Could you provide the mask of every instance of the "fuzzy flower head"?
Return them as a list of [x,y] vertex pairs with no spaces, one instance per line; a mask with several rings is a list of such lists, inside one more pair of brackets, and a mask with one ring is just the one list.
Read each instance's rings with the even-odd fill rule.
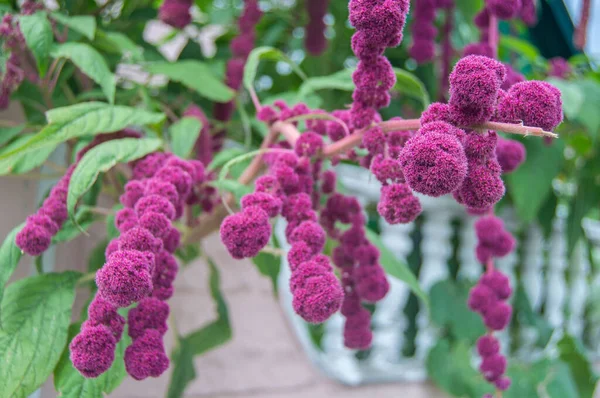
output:
[[159,19],[163,22],[178,29],[182,29],[191,23],[192,17],[190,11],[193,2],[186,0],[165,0],[159,10]]
[[145,182],[138,180],[132,180],[127,183],[124,188],[125,192],[121,195],[120,200],[122,204],[126,207],[133,208],[139,199],[144,195],[145,187]]
[[158,377],[169,367],[169,360],[165,353],[161,334],[158,330],[152,329],[146,329],[141,337],[137,338],[133,342],[125,351],[124,361],[127,373],[137,380],[142,380],[148,377]]
[[520,142],[513,140],[499,138],[496,150],[496,155],[499,163],[502,168],[503,173],[509,173],[514,171],[525,161],[526,155],[525,146]]
[[475,161],[469,161],[469,166],[467,176],[458,190],[453,193],[454,197],[458,202],[475,211],[488,209],[501,200],[505,192],[505,187],[500,175],[501,169],[496,159],[494,158],[481,165]]
[[508,304],[502,301],[498,301],[491,306],[484,314],[484,322],[487,327],[493,330],[499,331],[505,329],[508,325],[510,321],[512,314],[512,307]]
[[165,197],[173,206],[177,206],[180,202],[180,197],[175,186],[169,182],[167,182],[157,178],[152,178],[146,181],[148,182],[145,184],[144,195],[157,195]]
[[355,287],[358,294],[362,299],[368,302],[377,302],[384,298],[390,287],[385,273],[379,265],[373,265],[369,266],[360,266],[355,270],[354,275],[356,283]]
[[495,354],[484,359],[480,366],[480,370],[486,379],[487,380],[492,382],[498,379],[505,373],[507,364],[506,358],[500,354]]
[[390,224],[408,223],[415,220],[422,210],[419,200],[413,194],[409,187],[405,184],[393,184],[382,187],[381,198],[377,208],[380,215]]
[[127,208],[127,207],[120,210],[116,213],[114,222],[116,228],[120,231],[118,232],[124,233],[129,230],[137,226],[138,222],[137,216],[135,212],[132,208]]
[[159,195],[154,194],[145,196],[138,201],[135,206],[135,211],[138,217],[142,217],[144,214],[152,212],[159,213],[164,215],[171,220],[175,219],[176,215],[176,209],[170,201],[166,197]]
[[520,0],[486,0],[486,5],[491,15],[493,15],[500,19],[504,20],[508,20],[513,18],[518,15],[522,5]]
[[171,155],[165,153],[159,152],[154,153],[150,154],[140,160],[136,161],[133,170],[133,178],[137,180],[137,179],[148,178],[153,177],[156,173],[166,162]]
[[257,255],[261,249],[265,247],[269,240],[271,235],[271,226],[269,222],[268,214],[258,206],[252,206],[244,209],[239,213],[229,216],[222,222],[220,230],[221,239],[232,257],[238,259],[253,257]]
[[126,251],[118,251],[113,253],[106,264],[96,274],[96,283],[98,287],[100,296],[105,300],[118,307],[126,307],[136,302],[149,295],[152,290],[152,282],[150,272],[154,266],[153,262],[153,258],[144,253],[131,250]]
[[445,104],[436,102],[429,105],[427,109],[421,114],[420,122],[422,126],[433,122],[442,121],[448,123],[452,123],[450,108],[448,104]]
[[49,231],[40,225],[29,223],[24,226],[24,228],[17,234],[15,243],[22,251],[32,256],[37,256],[41,254],[50,247],[52,236]]
[[477,350],[479,354],[482,358],[489,357],[499,353],[500,349],[500,344],[498,340],[492,335],[488,334],[479,338],[477,342]]
[[342,304],[344,293],[342,288],[338,280],[333,273],[330,272],[323,275],[307,278],[302,287],[295,290],[292,304],[296,313],[309,323],[322,323],[339,310]]
[[349,14],[350,22],[357,31],[363,31],[368,34],[370,42],[376,43],[382,47],[395,46],[399,44],[402,39],[402,33],[410,5],[409,0],[353,0],[349,2]]
[[136,339],[144,335],[145,330],[150,329],[156,330],[162,335],[164,335],[167,329],[167,320],[169,313],[169,306],[164,302],[156,298],[150,297],[142,300],[137,307],[130,310],[128,314],[128,333],[131,338]]
[[453,117],[460,126],[467,126],[488,121],[493,114],[498,92],[505,78],[506,72],[504,65],[494,59],[482,56],[472,55],[460,59],[450,75],[450,98],[449,103]]
[[91,378],[97,377],[108,370],[111,366],[114,360],[116,341],[112,332],[106,327],[102,325],[86,327],[71,341],[69,346],[70,352],[70,358],[73,365],[84,377]]
[[436,122],[436,128],[430,131],[424,126],[420,135],[419,133],[408,142],[401,153],[400,158],[406,180],[411,188],[418,192],[431,196],[438,197],[450,193],[459,187],[467,174],[467,159],[462,146],[456,137],[446,132],[456,128],[443,122]]
[[275,217],[280,214],[282,207],[282,202],[279,198],[268,193],[262,192],[254,192],[254,193],[243,196],[241,200],[242,209],[249,207],[255,206],[259,207],[266,212],[269,217]]
[[125,320],[117,311],[116,307],[102,298],[100,295],[96,295],[88,307],[88,325],[93,326],[103,325],[109,329],[114,336],[116,341],[120,340],[124,328]]
[[344,344],[347,348],[363,350],[369,348],[372,342],[371,321],[371,316],[368,310],[367,310],[358,304],[357,310],[348,315],[344,327]]
[[549,68],[548,75],[554,77],[562,79],[566,79],[572,72],[572,68],[570,64],[569,64],[567,60],[561,57],[555,57],[549,60]]
[[522,121],[524,125],[532,127],[538,127],[550,132],[561,123],[563,119],[563,114],[561,94],[557,88],[546,82],[538,81],[526,81],[513,85],[508,92],[506,97],[498,104],[497,115],[501,121],[510,122]]
[[290,238],[290,243],[301,241],[306,243],[310,247],[314,255],[322,251],[326,240],[325,232],[321,226],[317,223],[312,221],[304,221],[294,229]]
[[487,216],[479,219],[475,224],[475,230],[478,240],[478,244],[476,250],[477,257],[480,262],[485,263],[493,257],[503,257],[512,251],[515,245],[515,241],[511,234],[505,230],[503,221],[499,218],[494,216]]
[[399,160],[388,158],[384,158],[383,155],[378,155],[374,157],[370,167],[372,172],[376,179],[384,185],[399,183],[403,183],[405,181],[403,172],[402,171],[402,167]]
[[310,157],[317,155],[323,148],[324,144],[321,136],[314,132],[308,132],[301,134],[296,143],[295,148],[295,152],[299,157],[303,156]]

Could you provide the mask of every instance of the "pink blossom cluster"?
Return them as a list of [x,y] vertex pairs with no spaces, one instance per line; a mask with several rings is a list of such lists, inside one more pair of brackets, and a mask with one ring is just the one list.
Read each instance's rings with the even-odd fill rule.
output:
[[[231,88],[236,91],[240,89],[242,84],[245,64],[248,56],[254,48],[256,36],[255,28],[262,16],[261,10],[259,9],[258,0],[244,0],[244,8],[242,13],[238,20],[239,34],[231,41],[230,46],[232,57],[226,64],[225,83]],[[231,118],[234,107],[234,103],[231,101],[226,103],[216,103],[213,110],[213,116],[220,121],[227,121]]]
[[26,77],[26,73],[24,69],[18,52],[20,48],[25,48],[25,41],[16,21],[12,14],[5,14],[0,23],[0,38],[4,43],[3,49],[11,53],[6,63],[4,71],[0,71],[1,78],[0,85],[0,109],[6,109],[9,104],[10,96],[18,87]]
[[87,151],[100,144],[109,140],[128,137],[140,137],[139,133],[133,130],[126,129],[115,133],[99,135],[97,136],[77,154],[77,162],[71,165],[67,170],[63,176],[51,190],[48,196],[36,213],[28,217],[24,228],[17,234],[15,242],[18,247],[24,252],[32,256],[38,256],[48,249],[51,245],[53,236],[56,235],[68,217],[67,202],[67,198],[68,188],[71,176],[77,165],[77,163]]
[[[114,359],[114,348],[120,337],[120,333],[107,333],[113,324],[124,325],[124,320],[115,315],[116,308],[122,308],[138,303],[128,314],[128,332],[133,341],[125,352],[125,366],[128,373],[137,380],[159,376],[168,368],[169,360],[165,353],[162,338],[167,329],[166,322],[170,307],[164,302],[173,295],[173,284],[178,268],[177,263],[173,254],[179,245],[180,233],[171,223],[182,216],[183,208],[195,185],[203,183],[205,176],[203,163],[195,160],[186,161],[165,153],[153,153],[134,163],[133,179],[125,185],[125,191],[119,198],[124,207],[115,215],[115,224],[121,235],[108,244],[105,254],[107,262],[96,274],[98,290],[93,302],[102,302],[103,306],[110,309],[110,320],[96,322],[90,306],[90,321],[83,324],[80,334],[71,342],[71,358],[75,367],[86,377],[95,377],[107,370]],[[96,349],[98,343],[93,340],[102,336],[102,349]]]
[[309,19],[307,26],[305,28],[305,47],[308,53],[312,55],[317,56],[323,53],[327,46],[327,39],[325,36],[326,25],[325,24],[324,18],[327,12],[329,0],[306,0],[306,8]]
[[566,79],[572,72],[572,68],[568,61],[561,57],[555,57],[549,60],[549,67],[548,76],[555,77],[562,79]]
[[505,374],[507,362],[505,357],[500,353],[499,341],[493,336],[493,332],[503,330],[509,324],[512,313],[512,307],[506,302],[512,293],[512,289],[508,278],[499,271],[492,268],[484,274],[477,284],[470,291],[468,302],[469,308],[482,316],[489,332],[478,340],[477,350],[482,359],[480,370],[486,380],[494,384],[500,390],[507,390],[510,385],[510,379]]
[[165,0],[160,7],[158,16],[161,21],[177,29],[182,29],[191,23],[192,18],[190,10],[193,4],[193,0]]
[[435,39],[437,35],[437,30],[435,25],[436,11],[441,8],[451,9],[454,4],[454,0],[418,0],[413,2],[414,6],[413,11],[413,21],[411,25],[412,41],[409,51],[410,56],[419,64],[429,62],[433,60],[435,55]]
[[383,53],[387,47],[394,47],[400,44],[403,36],[402,32],[405,24],[410,4],[409,0],[350,0],[349,5],[349,14],[350,22],[356,31],[352,38],[352,48],[359,61],[357,68],[353,75],[353,79],[356,86],[353,96],[353,101],[351,117],[353,126],[359,129],[369,126],[374,120],[377,109],[388,107],[390,100],[389,90],[394,86],[396,81],[395,74],[391,65]]

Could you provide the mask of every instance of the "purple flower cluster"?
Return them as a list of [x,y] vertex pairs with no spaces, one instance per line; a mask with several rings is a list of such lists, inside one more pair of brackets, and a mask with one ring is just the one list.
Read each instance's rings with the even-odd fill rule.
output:
[[356,31],[352,38],[352,48],[359,61],[357,69],[352,76],[356,87],[353,95],[352,122],[355,128],[365,128],[373,122],[377,109],[388,107],[390,100],[389,90],[394,86],[396,81],[393,68],[383,53],[387,47],[395,47],[402,41],[402,34],[410,4],[409,0],[350,0],[349,5],[349,13],[350,22]]
[[[150,377],[157,377],[167,369],[169,361],[165,353],[162,338],[167,329],[166,322],[170,307],[164,302],[173,295],[173,284],[178,268],[173,254],[179,245],[180,234],[171,222],[180,217],[194,185],[203,183],[205,176],[203,164],[197,160],[186,161],[166,153],[153,153],[136,162],[133,169],[133,179],[125,185],[125,191],[119,200],[125,207],[118,211],[115,218],[115,225],[122,235],[109,243],[106,252],[107,263],[95,274],[98,291],[93,303],[100,302],[104,308],[111,308],[110,314],[99,317],[92,316],[92,305],[90,309],[90,321],[83,324],[80,334],[71,342],[71,356],[74,365],[85,377],[95,377],[108,369],[114,358],[114,348],[120,337],[121,332],[117,333],[112,325],[119,325],[122,332],[124,319],[114,317],[116,308],[139,304],[128,312],[128,333],[134,342],[125,350],[125,368],[133,378],[140,380]],[[101,334],[98,328],[100,324],[113,331],[113,340],[107,338],[103,349],[92,353],[90,348],[95,346],[89,340]],[[96,363],[102,365],[89,371],[90,364]]]
[[498,340],[493,336],[493,332],[502,330],[509,324],[512,313],[512,307],[506,302],[512,293],[509,279],[499,271],[491,268],[470,291],[468,302],[469,308],[482,316],[489,333],[478,340],[477,345],[477,350],[482,359],[480,370],[486,380],[494,384],[500,390],[507,390],[512,382],[505,375],[507,364],[506,358],[500,352],[500,346]]
[[499,163],[502,169],[503,173],[510,173],[514,171],[525,161],[526,155],[526,151],[523,144],[514,140],[499,138],[496,147],[496,155]]
[[504,223],[500,218],[493,216],[487,216],[479,219],[475,224],[475,230],[478,241],[476,249],[476,254],[479,261],[483,264],[487,264],[492,258],[505,256],[513,250],[515,245],[515,241],[511,234],[504,228]]
[[312,55],[317,56],[323,53],[327,46],[327,40],[325,36],[325,32],[326,26],[324,20],[329,4],[329,0],[306,0],[306,8],[309,18],[308,24],[305,28],[305,47],[308,53]]
[[163,22],[177,29],[182,29],[191,23],[192,17],[190,12],[193,2],[192,0],[164,0],[159,9],[159,19]]
[[[244,67],[248,56],[254,47],[256,35],[255,28],[262,16],[261,10],[259,9],[258,0],[244,0],[244,9],[238,20],[239,34],[231,41],[230,46],[232,57],[228,62],[226,67],[225,80],[226,84],[235,91],[239,90],[242,84]],[[213,110],[213,116],[220,121],[227,121],[231,118],[234,107],[234,103],[231,101],[226,103],[216,103]]]
[[561,57],[555,57],[549,60],[549,67],[548,76],[555,77],[562,79],[566,79],[572,72],[572,68],[570,64],[569,64],[567,60]]
[[[56,235],[68,217],[67,202],[68,187],[71,176],[78,163],[73,163],[67,170],[63,176],[51,190],[48,196],[36,213],[28,217],[24,228],[17,234],[15,242],[18,247],[24,252],[32,256],[37,256],[41,254],[49,248],[51,244],[53,235]],[[133,130],[127,129],[115,133],[98,135],[77,154],[77,162],[82,158],[85,153],[94,147],[104,142],[109,140],[127,137],[140,137],[139,133]]]
[[409,52],[410,56],[419,64],[429,62],[433,60],[435,55],[435,39],[437,34],[437,30],[435,24],[436,12],[438,8],[444,8],[448,9],[452,8],[454,4],[454,0],[418,0],[414,2],[413,21],[411,26],[412,36],[412,43]]

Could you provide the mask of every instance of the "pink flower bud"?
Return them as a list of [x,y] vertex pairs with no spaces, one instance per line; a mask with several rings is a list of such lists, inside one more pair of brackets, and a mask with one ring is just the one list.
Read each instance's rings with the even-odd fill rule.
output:
[[143,335],[135,340],[125,351],[124,361],[127,373],[137,380],[142,380],[148,377],[158,377],[169,367],[169,360],[164,351],[164,347],[161,333],[154,329],[146,329]]
[[129,335],[133,340],[143,336],[145,330],[150,329],[156,330],[162,335],[164,335],[167,329],[167,320],[169,313],[169,307],[166,303],[155,298],[149,297],[140,301],[137,307],[130,310],[128,314],[128,331]]
[[484,358],[480,366],[480,370],[486,379],[487,380],[492,382],[495,381],[505,373],[507,364],[506,358],[502,354],[497,354]]
[[81,332],[73,338],[69,346],[70,350],[70,358],[73,365],[85,378],[93,378],[97,377],[108,370],[113,363],[116,344],[115,338],[109,329],[102,325],[82,328]]
[[88,307],[88,320],[89,326],[105,325],[112,333],[116,341],[120,340],[124,328],[125,320],[117,311],[116,307],[102,298],[101,296],[96,295]]
[[498,340],[492,335],[488,334],[479,338],[477,342],[477,350],[479,354],[482,358],[489,357],[499,353],[500,349],[500,345]]
[[271,227],[267,213],[257,206],[244,208],[242,212],[229,216],[222,222],[220,230],[221,239],[233,258],[238,259],[253,257],[257,255],[261,249],[265,247],[269,240],[271,235]]
[[248,207],[255,206],[259,207],[266,212],[268,216],[272,218],[277,216],[280,214],[282,207],[282,200],[268,193],[260,192],[254,192],[254,193],[246,195],[242,197],[241,202],[242,208],[246,208]]

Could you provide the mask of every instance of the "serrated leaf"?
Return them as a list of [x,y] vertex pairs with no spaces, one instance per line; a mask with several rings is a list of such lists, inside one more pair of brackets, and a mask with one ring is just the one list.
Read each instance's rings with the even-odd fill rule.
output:
[[49,60],[48,56],[51,50],[53,42],[53,30],[45,12],[40,11],[30,15],[23,15],[19,17],[19,27],[25,39],[27,46],[31,51],[36,61],[40,77],[44,77],[48,68]]
[[15,241],[16,236],[24,226],[24,223],[14,228],[14,229],[9,233],[0,247],[0,303],[4,292],[4,288],[17,266],[22,256],[21,250],[16,246]]
[[[537,215],[541,207],[545,202],[552,189],[552,182],[561,170],[564,160],[563,153],[564,143],[560,140],[556,140],[549,146],[545,145],[543,141],[538,139],[523,139],[522,141],[526,148],[527,157],[525,162],[514,172],[506,176],[506,180],[509,186],[508,190],[513,200],[519,219],[526,223],[533,221]],[[535,195],[530,194],[535,191]]]
[[49,273],[20,280],[8,286],[1,307],[2,330],[0,332],[0,356],[3,364],[0,368],[0,394],[5,397],[26,397],[42,385],[52,372],[60,357],[67,342],[68,328],[75,296],[75,285],[80,276],[79,273],[70,271],[62,273]]
[[4,128],[0,128],[0,146],[6,144],[19,134],[24,130],[25,126],[26,125],[22,124],[17,126]]
[[58,12],[53,12],[51,15],[53,19],[75,31],[83,35],[90,40],[93,40],[95,35],[96,29],[96,20],[93,16],[83,15],[68,16]]
[[70,217],[74,219],[74,213],[75,207],[80,197],[91,188],[101,172],[106,172],[119,163],[133,161],[159,149],[162,144],[162,140],[150,138],[139,139],[133,138],[126,138],[122,139],[108,141],[97,146],[88,151],[79,162],[72,175],[70,180],[67,201],[67,207]]
[[47,113],[49,124],[20,147],[0,155],[0,175],[9,173],[11,169],[23,154],[49,146],[56,145],[70,139],[84,136],[115,132],[131,125],[140,125],[157,123],[163,120],[166,115],[158,113],[152,113],[139,109],[122,106],[114,106],[104,103],[94,102],[53,109]]
[[[115,352],[115,358],[113,363],[109,370],[96,378],[86,378],[79,373],[73,366],[69,357],[69,349],[67,345],[64,350],[60,359],[54,371],[54,386],[60,397],[69,398],[102,398],[107,394],[109,394],[120,385],[127,375],[125,369],[123,360],[125,349],[132,342],[125,329],[120,340],[117,344]],[[79,333],[81,324],[77,323],[70,325],[68,339],[69,342]]]
[[187,158],[189,157],[200,134],[202,127],[202,122],[198,119],[194,117],[184,117],[169,127],[169,133],[171,140],[171,149],[174,154],[181,158]]
[[429,299],[427,295],[420,286],[417,279],[410,269],[407,263],[398,259],[398,258],[391,253],[383,243],[379,235],[373,231],[367,228],[366,233],[367,239],[379,249],[380,253],[380,262],[386,273],[406,283],[412,292],[416,294],[428,307],[429,305]]
[[149,73],[165,75],[171,80],[178,82],[191,89],[207,99],[219,102],[227,102],[233,99],[235,94],[233,90],[226,85],[214,75],[210,67],[206,64],[198,61],[190,60],[186,60],[173,63],[165,62],[158,62],[149,64],[144,67]]
[[[49,146],[47,147],[41,148],[37,151],[35,156],[22,155],[19,159],[16,159],[12,167],[11,172],[13,174],[20,174],[25,173],[43,164],[49,156],[53,153],[57,146]],[[24,145],[27,141],[33,137],[33,134],[26,134],[17,139],[1,151],[0,154],[8,153],[9,152]]]
[[98,84],[99,84],[110,103],[114,102],[116,87],[116,80],[114,75],[110,70],[103,56],[96,50],[88,44],[82,43],[67,42],[56,46],[52,50],[51,55],[55,58],[66,58],[70,60],[86,75]]
[[307,78],[303,71],[299,67],[299,66],[287,57],[284,53],[277,49],[272,47],[256,47],[250,54],[246,62],[244,69],[244,79],[243,77],[244,86],[249,90],[253,90],[254,80],[255,82],[259,64],[261,60],[267,60],[282,61],[289,64],[294,72],[304,80],[308,79]]
[[422,103],[424,110],[430,103],[430,98],[424,83],[415,75],[405,70],[398,68],[393,68],[396,76],[396,83],[393,90],[419,101]]

